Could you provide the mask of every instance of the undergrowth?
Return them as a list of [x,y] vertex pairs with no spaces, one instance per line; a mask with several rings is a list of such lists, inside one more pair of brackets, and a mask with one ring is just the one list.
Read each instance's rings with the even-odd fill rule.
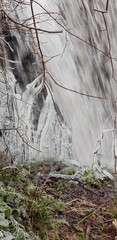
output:
[[[48,239],[47,234],[49,230],[53,230],[57,236],[57,231],[62,222],[65,222],[65,219],[63,219],[62,214],[65,208],[66,208],[66,204],[60,200],[53,197],[37,186],[33,181],[29,179],[28,175],[30,171],[24,167],[16,168],[8,167],[0,169],[0,188],[1,186],[0,195],[0,236],[4,237],[3,240],[10,240],[14,239],[18,240],[33,239],[39,239],[39,235],[43,239]],[[58,215],[58,211],[61,216],[60,218]]]
[[[21,165],[17,167],[8,164],[5,160],[0,161],[0,239],[5,240],[87,240],[105,240],[116,239],[117,219],[117,200],[116,196],[110,196],[108,193],[110,186],[112,191],[112,184],[107,181],[102,182],[96,179],[94,173],[90,170],[85,171],[82,175],[80,180],[69,180],[53,177],[49,179],[47,173],[50,166],[48,163],[33,163],[29,165]],[[65,174],[73,175],[73,171],[66,170],[62,173]],[[59,166],[60,172],[61,170],[61,166]]]

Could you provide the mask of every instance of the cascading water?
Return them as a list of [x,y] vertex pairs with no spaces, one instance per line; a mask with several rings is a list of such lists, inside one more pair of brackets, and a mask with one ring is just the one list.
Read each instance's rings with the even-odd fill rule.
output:
[[[13,23],[11,20],[8,25],[8,15],[2,22],[6,21],[9,28],[6,32],[2,32],[4,39],[1,39],[1,78],[6,84],[2,83],[1,100],[4,96],[4,101],[1,101],[1,128],[15,128],[16,130],[5,131],[2,142],[4,145],[4,151],[8,150],[15,157],[22,159],[30,159],[39,155],[46,156],[57,156],[69,159],[74,159],[84,165],[91,166],[93,162],[103,168],[113,169],[116,156],[116,80],[117,73],[116,66],[116,57],[117,53],[116,46],[116,19],[117,3],[113,2],[109,2],[109,7],[107,13],[101,13],[93,9],[105,10],[106,4],[106,0],[103,2],[99,0],[94,1],[82,0],[62,0],[58,1],[46,0],[33,0],[33,9],[36,21],[36,28],[44,29],[51,32],[57,31],[60,33],[50,33],[38,31],[39,40],[44,62],[45,62],[46,73],[43,77],[43,67],[41,55],[37,54],[35,30],[30,33],[29,29]],[[9,1],[4,1],[5,7],[8,6],[5,10],[9,16],[13,15],[16,22],[23,22],[29,26],[33,26],[33,19],[29,1],[24,2],[28,5],[19,4],[16,8],[17,3],[12,0],[9,7]],[[46,87],[43,88],[43,79],[46,75]],[[25,22],[26,18],[30,19]],[[38,148],[41,152],[36,151]]]

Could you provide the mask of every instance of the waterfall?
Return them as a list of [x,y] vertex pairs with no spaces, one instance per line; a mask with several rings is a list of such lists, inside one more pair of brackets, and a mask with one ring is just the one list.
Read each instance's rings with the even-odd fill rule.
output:
[[[34,25],[30,3],[30,1],[25,1],[25,4],[18,4],[14,0],[1,2],[7,14],[4,19],[1,15],[2,23],[7,27],[1,28],[1,91],[0,95],[1,101],[1,108],[0,123],[3,130],[3,136],[1,142],[1,147],[3,151],[7,151],[16,158],[22,161],[43,156],[50,157],[54,156],[66,159],[70,161],[75,160],[82,165],[91,166],[93,165],[98,168],[113,170],[116,163],[116,96],[117,80],[116,55],[117,57],[116,42],[117,35],[116,26],[116,19],[117,3],[109,1],[109,6],[105,14],[106,1],[92,0],[53,0],[34,0],[32,4],[38,31],[39,46],[38,44],[34,29],[27,28]],[[45,73],[43,76],[43,60],[45,64]],[[16,22],[23,23],[26,27],[16,24]],[[5,130],[3,129],[14,129],[12,130]],[[13,21],[8,16],[14,19]]]

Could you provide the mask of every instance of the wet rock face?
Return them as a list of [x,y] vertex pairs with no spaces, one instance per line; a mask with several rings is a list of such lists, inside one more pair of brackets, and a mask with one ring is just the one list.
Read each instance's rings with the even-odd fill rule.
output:
[[[17,5],[15,1],[8,2],[10,1],[3,1],[2,6],[8,15],[4,15],[0,16],[1,26],[1,35],[3,38],[1,45],[1,56],[0,60],[2,73],[1,72],[0,78],[2,82],[1,87],[4,91],[0,93],[1,108],[0,125],[3,130],[2,133],[0,149],[3,151],[13,159],[17,161],[27,161],[40,155],[40,151],[42,156],[48,156],[71,157],[71,137],[69,129],[66,124],[59,108],[59,105],[52,100],[50,92],[47,87],[43,84],[43,78],[40,77],[43,72],[42,61],[35,47],[33,35],[31,32],[17,24],[15,24],[11,21],[9,21],[8,14],[10,17],[12,11],[12,18],[20,23],[22,18],[26,18],[26,12],[21,11],[21,5]],[[4,94],[7,92],[8,96]]]

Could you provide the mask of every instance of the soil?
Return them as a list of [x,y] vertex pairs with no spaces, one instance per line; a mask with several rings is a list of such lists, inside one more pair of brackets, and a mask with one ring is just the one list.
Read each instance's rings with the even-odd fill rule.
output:
[[[38,178],[37,182],[37,186],[56,198],[60,199],[65,202],[67,207],[63,214],[61,211],[57,213],[57,217],[61,215],[66,222],[62,224],[58,234],[60,239],[71,240],[113,240],[117,239],[117,228],[113,222],[117,217],[117,203],[116,194],[114,190],[114,184],[112,180],[106,179],[98,181],[93,184],[89,182],[85,181],[65,179],[56,176],[52,177],[48,175],[49,171],[45,174],[45,170],[46,166],[42,167],[41,165],[41,177]],[[50,230],[47,234],[51,236],[54,233]],[[34,177],[32,171],[32,175],[34,179]],[[37,169],[39,170],[40,165]]]

